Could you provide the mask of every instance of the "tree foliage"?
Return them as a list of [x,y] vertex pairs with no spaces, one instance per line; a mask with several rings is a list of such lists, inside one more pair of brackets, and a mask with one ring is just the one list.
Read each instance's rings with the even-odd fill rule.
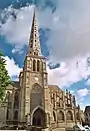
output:
[[0,52],[0,101],[3,100],[5,92],[6,87],[10,84],[11,84],[11,81],[7,71],[5,67],[6,63],[5,58],[4,60],[3,55],[1,51]]

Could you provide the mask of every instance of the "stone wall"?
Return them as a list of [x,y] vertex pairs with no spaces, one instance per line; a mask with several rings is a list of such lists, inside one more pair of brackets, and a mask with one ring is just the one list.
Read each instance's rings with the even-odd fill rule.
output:
[[5,104],[0,104],[0,127],[1,125],[6,123],[6,118],[7,108]]

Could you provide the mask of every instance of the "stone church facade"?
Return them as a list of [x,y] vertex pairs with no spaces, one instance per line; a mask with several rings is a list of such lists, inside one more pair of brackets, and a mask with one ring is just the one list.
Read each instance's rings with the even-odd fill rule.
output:
[[44,56],[42,56],[41,51],[38,29],[36,19],[36,15],[34,10],[34,12],[32,24],[31,31],[27,53],[24,61],[24,65],[22,70],[20,73],[19,78],[19,82],[13,82],[11,86],[10,84],[7,88],[6,93],[5,103],[1,106],[0,110],[1,122],[5,123],[8,125],[14,124],[15,125],[21,125],[19,124],[27,125],[31,127],[41,127],[42,129],[55,130],[60,129],[58,128],[63,128],[74,125],[75,123],[79,123],[81,122],[80,113],[80,108],[76,106],[76,102],[75,97],[71,93],[66,90],[67,91],[63,91],[56,85],[48,85],[48,74],[46,68],[46,60]]

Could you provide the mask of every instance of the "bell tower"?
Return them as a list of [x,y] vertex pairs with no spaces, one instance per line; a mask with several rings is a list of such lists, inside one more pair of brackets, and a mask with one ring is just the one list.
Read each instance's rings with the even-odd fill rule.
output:
[[25,116],[28,114],[32,113],[32,112],[36,107],[40,106],[44,108],[45,104],[44,106],[44,88],[46,84],[47,86],[47,76],[46,65],[46,61],[44,56],[42,56],[40,44],[39,35],[37,24],[36,17],[36,12],[34,8],[33,22],[32,20],[31,32],[30,35],[28,48],[26,56],[24,63],[23,72],[23,78],[22,78],[23,80],[21,90],[21,114],[20,116],[22,120],[25,120]]

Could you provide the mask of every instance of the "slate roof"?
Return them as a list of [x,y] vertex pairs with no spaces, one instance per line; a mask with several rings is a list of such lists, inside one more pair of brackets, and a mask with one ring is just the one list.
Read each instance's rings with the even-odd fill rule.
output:
[[90,106],[86,106],[85,108],[85,112],[90,112]]
[[18,88],[20,87],[19,82],[20,81],[12,81],[12,86]]
[[50,90],[63,92],[57,85],[48,85],[48,87]]

